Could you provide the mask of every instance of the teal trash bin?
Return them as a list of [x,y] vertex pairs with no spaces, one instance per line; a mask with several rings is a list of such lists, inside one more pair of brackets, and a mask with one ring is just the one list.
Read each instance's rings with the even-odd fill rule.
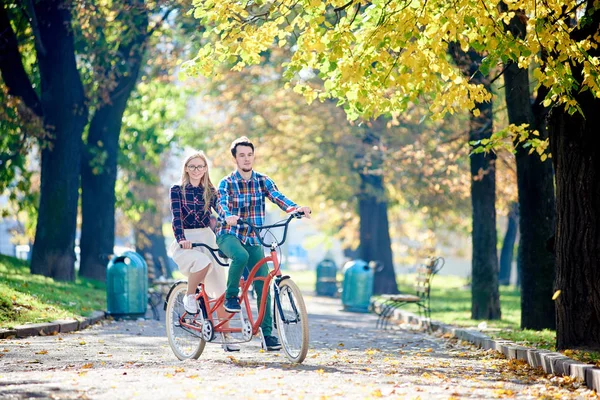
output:
[[147,296],[148,288],[147,265],[144,259],[138,253],[131,251],[127,251],[121,255],[112,257],[107,267],[107,278],[106,282],[107,292],[107,314],[116,319],[135,319],[144,317],[147,309]]
[[328,259],[324,259],[317,265],[316,270],[316,294],[320,296],[326,296],[335,297],[337,293],[338,289],[337,284],[337,267],[334,261]]
[[373,292],[374,272],[367,262],[359,259],[347,262],[344,266],[344,278],[341,297],[344,310],[355,312],[369,312],[370,303],[370,299]]

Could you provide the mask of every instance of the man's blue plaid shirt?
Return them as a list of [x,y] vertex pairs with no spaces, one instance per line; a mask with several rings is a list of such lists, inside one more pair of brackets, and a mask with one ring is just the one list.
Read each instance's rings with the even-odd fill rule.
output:
[[237,170],[221,180],[218,187],[219,221],[216,232],[217,236],[225,234],[232,234],[239,238],[243,244],[260,245],[255,232],[248,233],[249,229],[247,225],[228,226],[225,222],[225,218],[236,215],[256,226],[263,226],[265,218],[265,196],[285,211],[291,207],[297,208],[296,204],[284,196],[278,189],[273,181],[266,175],[253,171],[250,179],[246,182]]

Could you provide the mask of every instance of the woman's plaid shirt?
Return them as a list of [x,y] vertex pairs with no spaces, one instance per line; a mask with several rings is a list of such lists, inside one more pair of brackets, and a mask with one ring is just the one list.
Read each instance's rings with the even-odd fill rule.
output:
[[216,211],[217,199],[216,189],[212,188],[213,196],[208,211],[204,211],[204,188],[200,186],[194,186],[188,183],[185,187],[185,197],[180,185],[171,186],[170,193],[173,231],[177,242],[185,240],[184,229],[193,229],[209,227],[210,223],[211,208]]
[[236,215],[256,226],[264,226],[265,212],[265,196],[286,212],[289,207],[297,208],[296,204],[284,196],[269,177],[260,173],[253,171],[250,179],[246,182],[237,170],[221,180],[218,189],[219,198],[218,202],[220,210],[219,215],[219,223],[217,227],[217,235],[230,234],[235,235],[244,244],[258,245],[260,244],[254,232],[248,233],[249,229],[247,225],[228,226],[225,222],[225,218]]

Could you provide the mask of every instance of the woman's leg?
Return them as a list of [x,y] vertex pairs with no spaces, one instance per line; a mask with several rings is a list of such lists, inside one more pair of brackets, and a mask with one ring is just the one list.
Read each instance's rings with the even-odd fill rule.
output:
[[226,321],[223,326],[225,328],[229,328],[229,322],[228,315],[231,313],[228,313],[224,308],[222,303],[216,311],[219,319],[219,320],[223,320]]
[[[209,263],[206,268],[200,271],[191,274],[188,278],[188,289],[187,294],[195,294],[195,291],[199,284],[203,282],[211,267],[212,267],[212,263]],[[229,313],[224,309],[222,304],[216,311],[217,315],[220,320],[226,320]],[[229,328],[229,320],[224,324],[224,328]]]
[[208,272],[210,267],[209,263],[208,266],[200,271],[192,273],[188,276],[188,286],[187,293],[188,295],[196,293],[196,289],[200,283],[202,283]]

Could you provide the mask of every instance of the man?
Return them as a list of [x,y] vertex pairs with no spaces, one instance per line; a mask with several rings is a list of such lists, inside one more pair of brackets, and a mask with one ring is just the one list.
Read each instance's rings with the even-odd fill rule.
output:
[[[232,142],[230,150],[236,164],[236,171],[222,179],[218,188],[220,212],[219,218],[220,222],[217,228],[217,243],[221,251],[231,260],[225,297],[225,309],[229,312],[241,312],[238,295],[239,291],[239,281],[245,266],[250,270],[264,255],[263,247],[258,240],[255,232],[250,232],[248,225],[238,225],[238,219],[243,219],[257,226],[264,225],[265,213],[265,196],[285,211],[293,208],[309,217],[311,210],[307,207],[300,207],[280,193],[273,181],[266,175],[253,171],[254,153],[254,146],[247,137],[241,137]],[[272,331],[272,314],[270,294],[268,293],[265,316],[261,326],[267,350],[279,350],[281,345],[276,337],[271,335]],[[257,301],[259,308],[261,299],[264,282],[260,281],[254,281],[257,297]],[[256,276],[266,276],[268,272],[268,267],[265,263],[258,272]]]

